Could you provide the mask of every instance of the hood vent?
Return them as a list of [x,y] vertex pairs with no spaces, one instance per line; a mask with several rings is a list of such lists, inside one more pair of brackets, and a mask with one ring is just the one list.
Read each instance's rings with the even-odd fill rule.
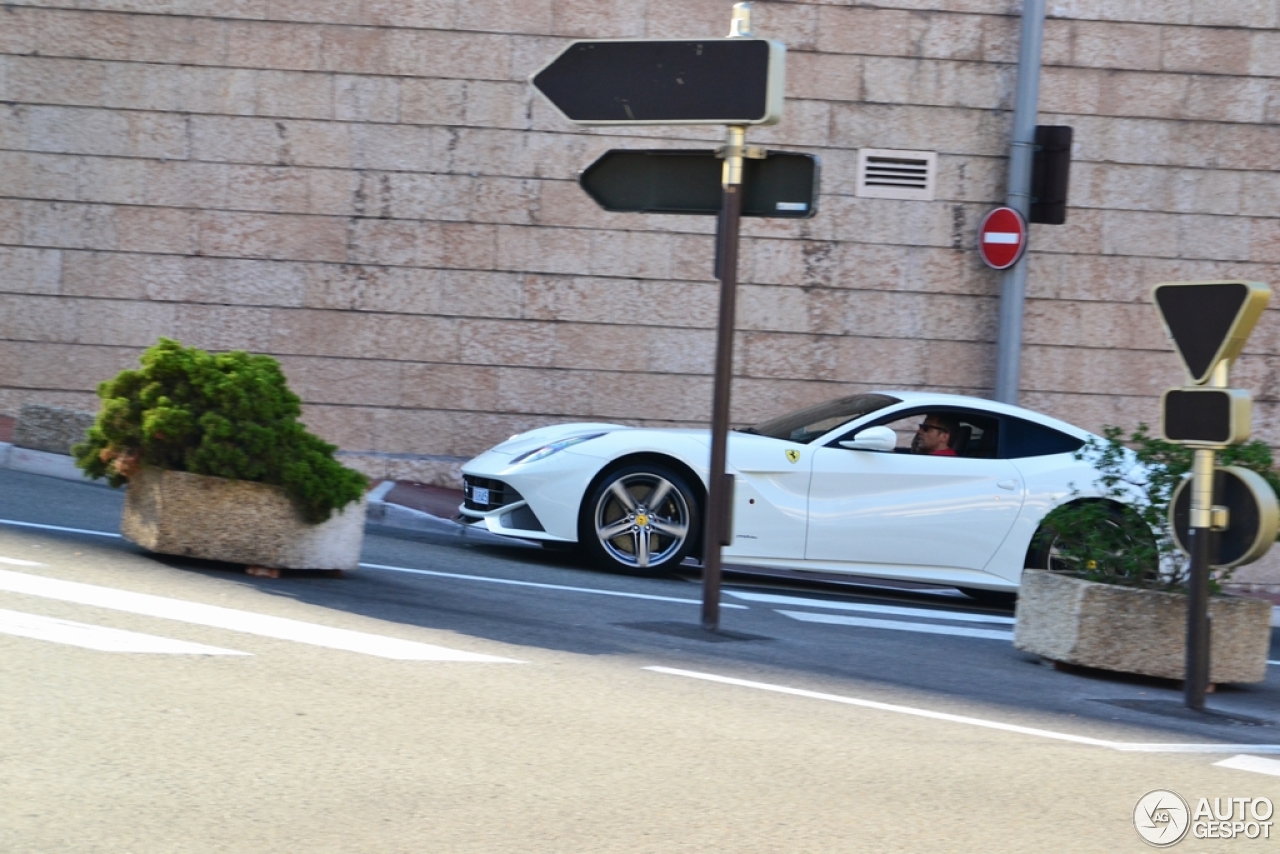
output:
[[858,160],[858,176],[857,193],[858,197],[930,201],[935,198],[937,152],[876,149],[860,149]]

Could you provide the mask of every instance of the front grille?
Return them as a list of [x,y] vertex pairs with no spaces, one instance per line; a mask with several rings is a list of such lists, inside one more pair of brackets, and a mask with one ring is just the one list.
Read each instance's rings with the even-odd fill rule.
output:
[[[524,499],[517,490],[499,480],[468,475],[464,475],[464,508],[484,512],[499,508]],[[488,490],[488,502],[478,502],[473,499],[477,489]]]

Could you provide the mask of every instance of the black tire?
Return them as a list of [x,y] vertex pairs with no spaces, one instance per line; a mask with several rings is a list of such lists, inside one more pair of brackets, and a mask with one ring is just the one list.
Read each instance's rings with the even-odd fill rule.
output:
[[579,540],[583,553],[592,563],[629,573],[653,574],[676,567],[690,554],[698,538],[701,514],[696,494],[683,476],[671,468],[657,463],[643,463],[625,466],[610,472],[589,493],[580,510],[579,523]]
[[[1033,539],[1027,557],[1026,566],[1030,568],[1075,574],[1100,571],[1104,574],[1114,574],[1103,555],[1096,562],[1091,560],[1089,566],[1080,566],[1063,555],[1060,548],[1063,536],[1051,524],[1043,523]],[[1154,535],[1144,528],[1140,519],[1128,517],[1123,507],[1112,506],[1108,510],[1103,524],[1113,526],[1116,532],[1116,548],[1132,548],[1139,545],[1154,552]],[[1153,580],[1158,574],[1158,564],[1154,562],[1143,574],[1143,580]]]

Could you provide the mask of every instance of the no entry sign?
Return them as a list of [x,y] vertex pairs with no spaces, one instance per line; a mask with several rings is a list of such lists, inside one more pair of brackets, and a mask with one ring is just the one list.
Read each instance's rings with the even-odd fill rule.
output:
[[996,270],[1004,270],[1014,265],[1021,257],[1026,247],[1027,239],[1027,227],[1024,218],[1015,210],[1008,207],[1000,207],[993,210],[984,217],[978,231],[978,240],[981,257],[986,264]]

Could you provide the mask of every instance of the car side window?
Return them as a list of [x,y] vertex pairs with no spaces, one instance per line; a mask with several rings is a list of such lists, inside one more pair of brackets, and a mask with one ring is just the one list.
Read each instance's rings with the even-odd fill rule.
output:
[[1005,417],[999,457],[1006,459],[1013,459],[1075,452],[1083,446],[1083,441],[1054,429],[1017,418]]
[[[994,458],[996,454],[999,421],[990,416],[968,411],[941,409],[936,407],[897,416],[891,420],[881,420],[866,426],[887,426],[894,430],[898,440],[895,449],[895,453],[910,453],[917,428],[931,412],[944,413],[960,422],[958,434],[953,437],[951,445],[959,457],[982,458]],[[852,438],[852,434],[840,437],[841,440]]]
[[895,453],[910,453],[911,445],[918,425],[924,418],[924,414],[916,413],[911,415],[878,425],[888,427],[894,431],[897,437]]

